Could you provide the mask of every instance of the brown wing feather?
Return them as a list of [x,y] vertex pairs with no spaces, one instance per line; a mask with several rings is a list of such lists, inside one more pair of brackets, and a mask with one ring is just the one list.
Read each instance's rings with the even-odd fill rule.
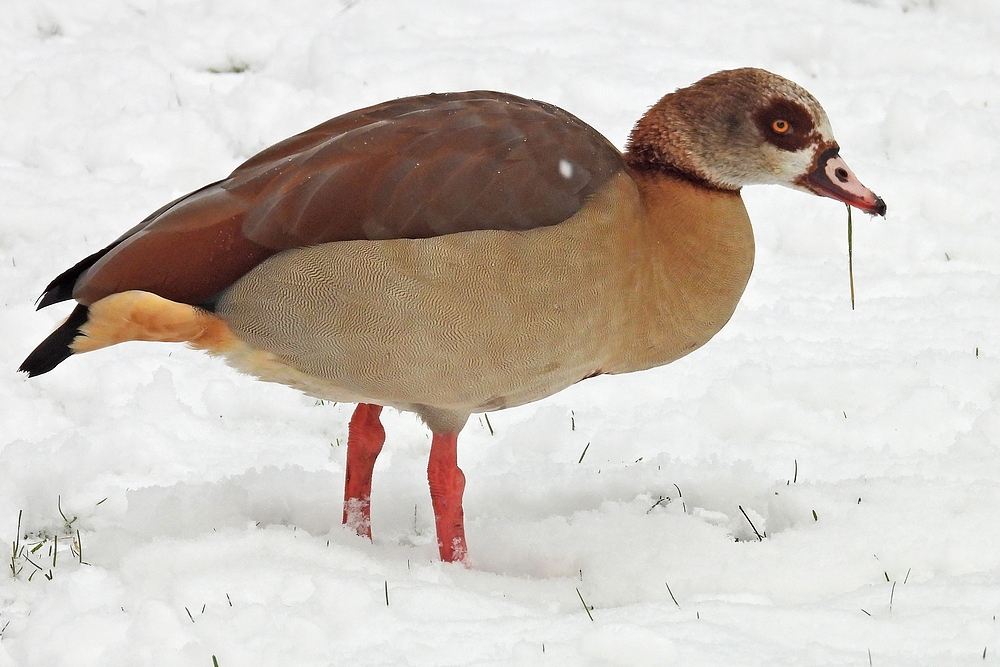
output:
[[161,210],[82,270],[73,287],[73,297],[85,305],[123,290],[140,289],[184,303],[205,304],[267,257],[281,250],[341,240],[364,239],[422,238],[480,229],[521,230],[556,224],[572,216],[590,195],[624,167],[620,153],[598,132],[570,114],[554,106],[501,93],[478,91],[406,98],[345,114],[266,149],[237,168],[227,179],[198,191]]

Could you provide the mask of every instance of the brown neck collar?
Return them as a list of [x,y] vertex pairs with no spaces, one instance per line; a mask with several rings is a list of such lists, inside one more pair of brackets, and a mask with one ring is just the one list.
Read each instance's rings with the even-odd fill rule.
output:
[[636,150],[636,146],[630,146],[623,156],[626,164],[633,175],[648,178],[663,176],[685,181],[704,189],[719,192],[736,193],[741,189],[721,186],[694,172],[683,169],[663,160],[652,151]]

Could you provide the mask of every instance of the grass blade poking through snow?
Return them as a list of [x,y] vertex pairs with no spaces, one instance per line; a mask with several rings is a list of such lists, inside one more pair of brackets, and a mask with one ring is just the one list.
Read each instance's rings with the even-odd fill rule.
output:
[[679,486],[675,483],[674,482],[673,486],[677,489],[678,493],[678,497],[682,502],[682,510],[686,515],[686,503],[683,499],[683,495],[681,490]]
[[670,585],[666,582],[665,581],[665,585],[671,598],[676,606],[680,608],[679,602],[677,600],[669,586]]
[[852,216],[851,207],[848,203],[847,207],[848,217],[847,231],[849,266],[849,274],[851,301],[852,310],[855,310],[855,292],[853,276],[853,263]]
[[758,539],[758,541],[763,541],[763,536],[758,531],[750,518],[740,504],[739,508],[741,512],[748,522],[754,533]]
[[76,532],[76,547],[80,565],[90,565],[84,561],[82,557],[82,539],[80,535],[80,531],[78,529]]
[[19,510],[15,539],[12,544],[12,553],[10,566],[12,574],[15,579],[21,570],[21,568],[17,567],[17,561],[22,549],[20,544],[21,522],[23,510]]
[[580,600],[588,616],[593,623],[594,620],[590,608],[585,601],[579,588],[576,588],[576,592],[577,592]]

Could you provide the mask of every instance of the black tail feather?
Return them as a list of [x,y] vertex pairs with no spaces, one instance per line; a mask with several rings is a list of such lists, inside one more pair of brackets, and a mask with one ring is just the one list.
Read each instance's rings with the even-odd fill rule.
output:
[[18,369],[32,377],[49,372],[74,353],[69,346],[80,333],[79,328],[88,320],[89,309],[86,305],[79,304],[65,321],[31,352]]
[[85,258],[62,273],[50,282],[38,300],[36,308],[41,309],[52,304],[71,299],[75,283],[80,275],[107,253],[114,246],[109,246]]

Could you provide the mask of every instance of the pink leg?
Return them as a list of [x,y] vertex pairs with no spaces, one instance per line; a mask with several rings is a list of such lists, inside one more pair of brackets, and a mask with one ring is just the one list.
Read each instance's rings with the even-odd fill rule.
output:
[[457,434],[445,434],[433,433],[428,469],[428,478],[436,526],[440,558],[446,562],[465,562],[468,551],[465,538],[462,498],[465,485],[465,478],[457,463]]
[[356,531],[359,536],[371,538],[370,511],[370,502],[373,467],[385,441],[385,432],[380,422],[381,405],[359,403],[349,423],[349,434],[347,448],[343,523]]

